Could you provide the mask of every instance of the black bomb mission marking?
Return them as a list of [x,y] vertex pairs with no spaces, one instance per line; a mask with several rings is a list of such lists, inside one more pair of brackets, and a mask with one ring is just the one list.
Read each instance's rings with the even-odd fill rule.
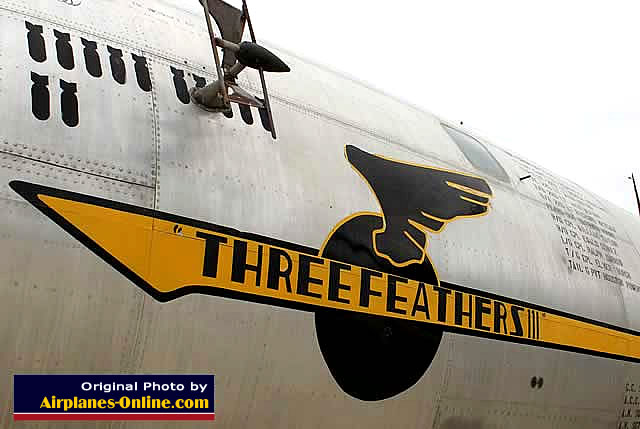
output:
[[[107,63],[113,81],[120,85],[126,85],[128,76],[126,60],[127,56],[123,50],[109,45],[100,45],[95,41],[80,37],[86,72],[93,78],[99,79],[103,77],[103,68],[99,52],[108,55]],[[51,112],[51,102],[48,90],[49,76],[41,76],[32,71],[32,112],[38,120],[48,120]],[[79,123],[79,115],[77,91],[77,83],[60,80],[61,89],[66,90],[66,95],[60,102],[63,121],[68,127],[76,127]],[[45,40],[45,28],[41,25],[37,25],[25,20],[27,35],[27,43],[29,55],[34,62],[42,63],[47,60]],[[187,75],[191,76],[196,87],[201,88],[206,85],[206,79],[173,66],[169,66],[168,71],[171,75],[177,100],[186,105],[191,103],[188,93]],[[53,29],[58,65],[65,70],[72,70],[77,67],[71,42],[72,34]],[[132,52],[131,57],[138,87],[144,92],[150,92],[153,88],[147,58]],[[252,108],[238,103],[240,116],[245,124],[254,125]],[[262,126],[266,131],[271,132],[271,126],[266,108],[257,108]],[[223,113],[226,118],[233,118],[233,109]]]
[[[50,118],[52,101],[49,90],[49,76],[31,72],[31,99],[33,115],[38,119],[44,121]],[[66,126],[73,128],[79,126],[79,103],[77,94],[78,90],[77,83],[59,80],[61,90],[60,103],[61,117]],[[47,56],[43,26],[26,22],[28,51],[32,60],[39,63],[46,62]],[[53,29],[58,65],[65,70],[73,70],[76,66],[73,48],[71,44],[71,34]],[[83,54],[87,73],[94,78],[101,78],[103,74],[97,42],[84,38],[80,38],[83,48]],[[126,82],[126,67],[121,49],[106,46],[113,80],[123,86]],[[151,80],[146,58],[132,53],[136,78],[139,88],[145,92],[151,91]]]

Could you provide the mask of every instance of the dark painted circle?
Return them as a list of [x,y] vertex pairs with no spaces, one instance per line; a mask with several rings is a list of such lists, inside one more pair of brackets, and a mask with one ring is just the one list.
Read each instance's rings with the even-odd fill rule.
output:
[[[442,336],[443,329],[422,323],[326,309],[315,313],[316,330],[320,349],[331,373],[338,384],[347,394],[359,399],[369,401],[386,399],[402,392],[414,385],[429,367],[438,349]],[[437,284],[436,274],[428,259],[423,263],[400,268],[392,265],[387,260],[376,255],[373,249],[372,232],[382,227],[382,217],[378,215],[360,215],[344,223],[331,235],[321,256],[336,260],[426,282],[430,284]]]
[[531,388],[535,388],[537,386],[538,382],[537,377],[535,376],[533,376],[531,380]]
[[542,377],[539,377],[537,385],[538,389],[542,388],[544,381]]

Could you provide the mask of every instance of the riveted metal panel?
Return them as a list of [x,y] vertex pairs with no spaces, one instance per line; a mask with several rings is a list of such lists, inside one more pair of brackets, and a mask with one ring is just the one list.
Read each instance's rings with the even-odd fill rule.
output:
[[77,31],[126,44],[135,44],[140,38],[134,12],[136,3],[122,0],[68,0],[64,1],[34,0],[27,1],[1,0],[0,8],[18,13],[27,17],[71,28]]
[[[375,198],[345,158],[344,147],[349,143],[373,152],[426,163],[426,158],[403,148],[392,147],[368,134],[299,106],[277,100],[273,101],[274,113],[279,119],[279,138],[274,141],[260,122],[257,109],[251,109],[253,124],[249,125],[242,119],[237,105],[233,105],[233,118],[204,112],[191,104],[184,104],[177,96],[171,67],[184,69],[184,80],[193,85],[192,69],[153,58],[154,96],[158,99],[159,165],[157,207],[161,210],[319,248],[333,227],[345,217],[362,210],[380,210]],[[218,406],[233,410],[227,415],[222,415],[219,424],[231,427],[266,424],[308,427],[347,427],[355,423],[371,427],[398,424],[402,426],[426,426],[433,418],[433,403],[442,382],[447,347],[442,348],[421,381],[406,392],[381,404],[365,404],[344,394],[331,378],[317,344],[313,315],[219,298],[189,296],[168,305],[147,305],[146,310],[154,322],[146,335],[143,367],[148,368],[185,368],[201,369],[213,364],[223,390]],[[182,350],[200,350],[199,340],[179,335],[194,328],[203,342],[224,345],[177,358],[159,353],[160,338],[175,337]],[[234,409],[229,405],[249,396],[287,402],[289,412],[272,408],[266,401],[254,400],[250,411]],[[175,321],[174,314],[201,314],[199,322]],[[326,414],[327,409],[349,410],[345,418]],[[426,405],[417,413],[408,411],[416,401]]]
[[530,298],[528,291],[535,287],[538,281],[532,273],[544,269],[535,266],[531,259],[531,255],[536,249],[519,246],[515,237],[522,237],[527,231],[527,226],[521,220],[521,207],[513,197],[511,188],[488,178],[493,194],[489,213],[481,219],[462,219],[448,224],[441,234],[431,234],[429,250],[441,278],[454,283],[465,285],[473,285],[474,288],[512,297]]
[[[366,185],[345,159],[344,148],[349,143],[369,151],[421,163],[430,163],[431,158],[403,147],[391,146],[383,139],[303,106],[275,98],[272,104],[280,136],[274,141],[261,124],[258,110],[251,107],[252,125],[242,119],[237,105],[233,105],[233,118],[201,111],[191,104],[184,104],[177,96],[171,68],[179,68],[188,86],[193,84],[190,68],[154,59],[152,66],[158,103],[159,141],[158,207],[162,209],[172,208],[182,215],[213,221],[239,229],[253,231],[311,246],[319,247],[335,224],[357,211],[379,211],[379,206]],[[451,168],[452,164],[436,159],[434,164]],[[238,194],[251,197],[238,199]]]
[[[624,304],[622,289],[628,289],[627,283],[635,284],[640,275],[637,252],[624,228],[620,223],[610,205],[577,186],[519,158],[505,158],[505,162],[532,174],[531,178],[516,184],[516,189],[520,196],[524,223],[532,228],[530,238],[535,243],[539,253],[535,259],[537,266],[542,268],[552,266],[553,278],[540,283],[540,303],[556,302],[556,306],[563,306],[571,312],[622,326],[629,326],[629,312]],[[553,284],[563,284],[567,286],[559,288]],[[553,297],[556,291],[565,294]]]
[[[216,424],[225,427],[283,427],[320,428],[325,427],[348,428],[354,425],[369,427],[429,427],[433,419],[435,392],[440,388],[447,353],[439,353],[431,364],[431,368],[416,385],[396,397],[380,402],[363,402],[346,395],[336,384],[327,369],[317,344],[312,314],[211,297],[188,296],[167,305],[146,301],[145,306],[145,319],[150,324],[144,329],[143,343],[144,355],[139,366],[149,371],[190,372],[212,371],[216,373],[217,407],[227,412],[216,415]],[[168,341],[173,345],[168,353],[165,345]],[[273,407],[274,403],[287,404],[282,407]],[[197,314],[197,318],[183,316]]]
[[[266,74],[270,94],[287,102],[302,106],[367,134],[373,138],[391,144],[395,144],[417,153],[462,165],[469,164],[439,124],[439,119],[432,115],[349,78],[266,44],[271,49],[291,67],[291,73],[278,73]],[[260,91],[260,85],[256,74],[251,71],[245,75],[248,80],[247,85],[253,87],[256,91]],[[276,126],[279,119],[275,116]]]
[[29,159],[18,155],[0,153],[0,198],[26,203],[23,198],[9,187],[10,182],[16,180],[25,181],[100,197],[144,207],[152,207],[155,189],[151,187],[133,184],[71,169],[36,160]]
[[[199,78],[214,79],[203,22],[152,2],[94,2],[87,15],[63,2],[7,3],[24,11],[50,35],[54,28],[70,33],[76,61],[75,70],[63,70],[56,61],[54,39],[47,38],[48,62],[32,64],[27,52],[24,19],[2,17],[12,31],[0,29],[0,92],[15,112],[0,113],[13,134],[0,139],[0,204],[6,220],[0,227],[0,297],[1,315],[0,347],[11,352],[0,356],[0,366],[13,371],[216,372],[220,427],[422,427],[465,428],[520,427],[581,428],[611,426],[624,408],[626,383],[634,383],[635,365],[573,353],[446,333],[430,367],[417,384],[393,398],[373,403],[356,400],[343,392],[331,376],[319,348],[312,314],[222,298],[191,295],[163,305],[150,298],[5,187],[10,180],[26,180],[174,213],[319,248],[336,223],[360,210],[381,211],[376,198],[343,156],[346,144],[399,160],[471,173],[475,171],[438,125],[437,118],[289,54],[281,54],[292,67],[292,74],[268,77],[279,138],[274,141],[262,124],[257,109],[235,110],[232,118],[200,111],[183,94]],[[621,290],[567,269],[566,251],[543,199],[528,182],[507,185],[487,178],[493,193],[491,210],[483,219],[458,220],[430,238],[429,251],[441,279],[620,325],[637,327],[635,296],[629,285]],[[81,109],[84,91],[91,93],[91,111],[106,115],[102,119],[81,114],[78,128],[65,126],[53,102],[50,123],[42,127],[23,101],[30,92],[28,66],[39,74],[78,83]],[[630,233],[624,235],[604,205],[599,220],[615,228],[616,246],[631,277],[639,272]],[[86,75],[79,36],[97,38],[104,75],[98,79]],[[105,45],[122,49],[128,75],[124,86],[112,80]],[[142,91],[135,78],[131,54],[146,55],[152,84],[151,92]],[[255,93],[260,88],[254,72],[247,72],[239,81]],[[502,155],[495,155],[511,175],[524,168]],[[50,84],[52,100],[60,100],[59,85]],[[532,376],[544,378],[541,388],[531,389]],[[123,131],[115,129],[118,120],[125,120]],[[0,403],[10,403],[6,392]]]
[[574,429],[615,427],[616,417],[605,411],[599,410],[575,410],[559,407],[552,404],[541,406],[533,406],[516,402],[497,402],[477,400],[461,400],[449,399],[443,402],[438,422],[432,427],[442,429],[493,429],[517,427],[524,429],[537,429],[542,428],[559,429],[576,428]]
[[[112,78],[107,43],[100,39],[97,47],[103,74],[99,79],[88,74],[80,38],[90,36],[50,22],[33,20],[32,24],[42,25],[47,57],[45,62],[37,63],[29,56],[25,18],[14,15],[2,14],[0,32],[5,43],[3,54],[4,63],[13,65],[0,70],[4,103],[12,108],[0,109],[0,121],[11,125],[0,130],[0,151],[50,163],[56,165],[129,182],[152,186],[155,166],[155,149],[151,94],[141,89],[137,83],[131,54],[144,55],[139,51],[123,50],[123,58],[127,72],[126,84],[120,85]],[[69,34],[75,66],[72,70],[65,70],[57,61],[55,31]],[[65,104],[64,98],[70,96],[63,94],[62,81],[76,85],[78,124],[70,126],[63,117],[63,112],[73,110],[73,104]],[[44,101],[33,95],[32,72],[48,80]],[[45,102],[51,113],[47,119],[38,119],[32,112],[32,104]],[[117,49],[123,47],[111,43]]]
[[[6,370],[0,375],[0,385],[11,386],[13,373],[133,372],[137,348],[134,340],[137,333],[143,294],[126,279],[40,212],[11,189],[8,184],[15,179],[79,192],[146,207],[152,207],[154,189],[75,171],[0,152],[0,326],[0,366]],[[5,411],[10,409],[12,389],[6,388],[0,390],[0,401]],[[3,427],[12,427],[13,422],[3,421]],[[3,412],[2,418],[11,419],[11,413]]]
[[[513,344],[464,336],[457,336],[450,357],[451,375],[447,384],[444,388],[443,396],[458,400],[483,402],[527,404],[536,407],[558,406],[573,415],[579,415],[581,410],[597,411],[615,417],[620,406],[628,367],[627,363],[604,358],[587,356],[580,354],[541,348],[534,349]],[[541,377],[543,382],[532,387],[532,380],[534,376],[538,381]]]
[[138,23],[140,32],[145,35],[143,45],[145,49],[165,59],[177,62],[182,65],[189,64],[204,72],[215,73],[215,65],[211,48],[209,35],[205,23],[204,12],[200,15],[196,16],[168,6],[160,2],[155,2],[152,6],[140,7],[138,11]]

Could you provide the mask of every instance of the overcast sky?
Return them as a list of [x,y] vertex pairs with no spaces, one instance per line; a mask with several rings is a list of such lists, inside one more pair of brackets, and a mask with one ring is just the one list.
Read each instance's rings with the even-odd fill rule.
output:
[[[640,1],[496,1],[492,0],[402,1],[335,1],[247,0],[257,37],[348,74],[446,119],[464,122],[465,126],[497,145],[521,155],[575,182],[633,213],[637,212],[631,181],[627,179],[632,171],[640,178]],[[196,0],[170,0],[182,3],[192,1],[196,10],[199,6]]]

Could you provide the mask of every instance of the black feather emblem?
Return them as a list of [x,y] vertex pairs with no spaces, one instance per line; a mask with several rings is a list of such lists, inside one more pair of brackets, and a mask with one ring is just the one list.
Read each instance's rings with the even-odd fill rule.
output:
[[404,266],[414,263],[421,263],[425,258],[428,239],[428,233],[439,233],[447,223],[460,218],[481,216],[487,213],[492,195],[490,187],[483,178],[463,173],[426,166],[407,163],[372,154],[350,145],[346,149],[346,158],[367,182],[376,196],[381,207],[384,220],[382,228],[374,231],[372,239],[376,253],[397,266]]

